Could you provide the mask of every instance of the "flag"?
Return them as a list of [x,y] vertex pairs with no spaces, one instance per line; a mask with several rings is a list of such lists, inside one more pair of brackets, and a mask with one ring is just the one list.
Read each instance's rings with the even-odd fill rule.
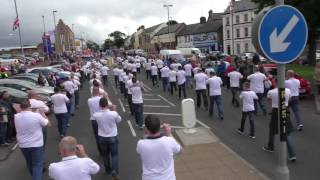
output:
[[13,26],[13,31],[15,31],[19,26],[19,20],[18,16],[17,16],[14,21]]

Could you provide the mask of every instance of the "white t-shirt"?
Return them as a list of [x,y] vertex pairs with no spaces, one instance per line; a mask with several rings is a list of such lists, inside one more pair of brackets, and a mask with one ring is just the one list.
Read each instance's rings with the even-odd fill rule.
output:
[[102,82],[97,78],[95,79],[91,79],[89,83],[91,87],[92,85],[93,87],[93,81],[96,80],[101,86]]
[[207,80],[207,84],[209,84],[209,94],[210,96],[214,96],[221,95],[221,86],[223,83],[220,77],[216,76],[214,76],[212,77]]
[[37,112],[41,113],[45,113],[49,111],[49,108],[43,101],[35,99],[29,99],[30,104],[32,109],[36,109],[40,111]]
[[69,80],[64,82],[63,81],[63,86],[65,90],[69,92],[70,94],[74,94],[75,88],[76,85],[71,81]]
[[126,83],[127,88],[128,87],[128,94],[132,94],[131,89],[129,87],[131,87],[133,84],[132,79],[129,79]]
[[17,140],[20,148],[40,147],[43,146],[43,135],[42,128],[46,126],[50,122],[45,118],[38,113],[33,112],[29,111],[21,111],[21,112],[14,115],[14,120],[15,126],[17,133]]
[[140,85],[134,84],[133,84],[130,88],[132,95],[132,103],[137,104],[143,103],[142,91],[142,87]]
[[131,65],[131,71],[133,72],[137,72],[137,67],[135,63],[134,63],[132,64]]
[[250,80],[250,89],[256,93],[264,93],[264,82],[267,78],[266,77],[263,73],[259,72],[255,72],[254,74],[249,75],[247,79]]
[[291,92],[291,96],[299,96],[300,82],[299,80],[294,78],[291,78],[285,81],[285,87],[289,89]]
[[160,70],[161,74],[161,77],[169,77],[169,75],[170,69],[166,66],[164,67]]
[[113,70],[113,74],[114,76],[118,76],[119,74],[119,68],[114,68]]
[[258,98],[255,92],[253,91],[242,91],[240,95],[240,99],[242,99],[242,105],[243,105],[242,110],[243,112],[247,112],[254,111],[255,110],[254,105],[254,100],[257,100]]
[[[279,106],[278,102],[279,103],[278,99],[279,101],[278,94],[278,88],[274,88],[274,89],[268,91],[267,96],[267,98],[271,99],[272,103],[271,101],[272,105],[272,108],[278,108]],[[288,106],[288,103],[291,96],[291,93],[289,89],[287,88],[285,88],[285,105]]]
[[108,74],[108,70],[110,69],[106,66],[103,66],[101,69],[101,73],[103,76],[107,76]]
[[185,79],[186,74],[184,70],[179,70],[177,73],[177,84],[180,85],[184,83],[185,83],[186,79],[186,77]]
[[184,69],[186,73],[186,76],[192,76],[192,65],[190,64],[186,64],[185,66],[184,64]]
[[208,78],[208,77],[205,73],[201,72],[202,73],[197,73],[194,77],[196,85],[196,90],[205,90],[206,88],[206,81]]
[[74,85],[74,89],[75,91],[79,90],[79,86],[82,84],[76,79],[71,79],[71,81],[72,81]]
[[90,120],[95,120],[93,116],[94,113],[100,111],[101,109],[99,103],[99,102],[101,98],[101,96],[95,96],[88,99],[88,105],[90,112]]
[[138,141],[137,146],[137,152],[140,156],[142,160],[143,167],[143,171],[142,180],[175,180],[174,159],[172,158],[176,155],[181,152],[181,146],[177,143],[175,139],[171,137],[164,136],[156,139],[143,139]]
[[228,72],[228,76],[230,79],[230,87],[240,87],[240,81],[243,77],[242,74],[237,71],[233,71],[229,73]]
[[164,63],[163,62],[161,59],[158,59],[156,63],[157,64],[157,68],[162,68]]
[[94,119],[97,121],[98,127],[98,135],[102,137],[114,137],[118,135],[117,124],[117,123],[121,122],[121,118],[119,114],[115,111],[105,110],[101,110],[93,114]]
[[51,100],[53,104],[54,112],[56,114],[66,113],[68,112],[67,107],[67,105],[65,105],[69,102],[69,98],[66,95],[61,93],[56,93],[58,94],[55,94],[51,96]]
[[145,65],[145,69],[147,70],[151,70],[151,62],[147,62]]
[[100,168],[98,164],[91,159],[89,158],[79,158],[76,156],[67,156],[69,157],[64,157],[61,162],[53,163],[50,164],[48,169],[49,171],[49,177],[55,180],[91,180],[91,175],[96,174],[99,172]]
[[177,72],[173,70],[172,70],[168,73],[169,77],[169,82],[176,82],[177,78]]
[[152,66],[151,69],[151,75],[158,75],[158,70],[157,66]]

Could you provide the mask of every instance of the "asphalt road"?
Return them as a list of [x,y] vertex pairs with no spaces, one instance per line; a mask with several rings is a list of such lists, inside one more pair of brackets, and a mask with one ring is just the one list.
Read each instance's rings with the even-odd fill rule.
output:
[[[209,126],[214,133],[227,145],[242,157],[267,176],[273,179],[277,160],[277,152],[269,153],[262,151],[261,147],[267,143],[269,115],[266,117],[260,114],[255,116],[256,134],[257,139],[253,140],[245,136],[241,136],[236,133],[236,128],[240,126],[241,108],[236,108],[231,106],[231,92],[223,88],[224,120],[220,121],[217,117],[209,118],[208,113],[203,109],[196,109],[197,119],[201,121],[203,126]],[[320,173],[318,163],[320,160],[320,121],[320,116],[315,114],[313,101],[308,99],[301,100],[301,111],[305,127],[305,131],[301,132],[294,131],[293,136],[294,144],[297,155],[297,163],[288,163],[292,180],[302,180],[300,179],[314,180],[319,179]],[[118,106],[118,111],[122,117],[122,121],[119,125],[120,171],[120,178],[124,180],[137,180],[141,179],[141,162],[135,150],[137,140],[143,137],[143,131],[137,129],[134,125],[134,117],[130,116],[126,101],[120,94],[119,90],[113,86],[113,76],[109,78],[110,85],[107,89],[112,102]],[[178,99],[177,92],[173,97],[167,92],[163,92],[161,87],[152,87],[151,81],[145,79],[144,72],[137,76],[145,83],[147,90],[144,95],[144,114],[158,114],[163,122],[167,122],[177,127],[182,126],[181,109],[181,100]],[[68,134],[74,136],[78,139],[79,143],[84,144],[90,157],[96,161],[102,166],[102,161],[97,151],[89,118],[89,111],[87,105],[87,100],[89,97],[89,88],[86,82],[81,92],[80,107],[72,119]],[[0,162],[0,169],[1,179],[10,180],[22,180],[31,179],[27,172],[24,159],[19,149],[16,149],[7,161]],[[55,117],[50,117],[54,125],[48,131],[48,140],[46,150],[46,159],[47,163],[61,160],[57,152],[57,147],[59,139],[55,122]],[[111,177],[105,175],[103,169],[92,179],[101,180],[111,179]],[[195,99],[195,91],[192,89],[187,89],[187,97]],[[44,179],[49,179],[46,172]],[[248,123],[245,131],[248,132]],[[201,124],[196,125],[201,127]]]

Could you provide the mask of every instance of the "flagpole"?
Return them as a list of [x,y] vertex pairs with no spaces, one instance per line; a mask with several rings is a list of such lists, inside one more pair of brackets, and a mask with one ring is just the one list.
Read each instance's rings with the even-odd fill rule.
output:
[[18,27],[19,39],[21,50],[21,51],[23,58],[25,58],[24,49],[23,48],[21,36],[20,23],[20,21],[18,13],[16,0],[14,0],[16,15],[16,16],[18,19],[19,23]]

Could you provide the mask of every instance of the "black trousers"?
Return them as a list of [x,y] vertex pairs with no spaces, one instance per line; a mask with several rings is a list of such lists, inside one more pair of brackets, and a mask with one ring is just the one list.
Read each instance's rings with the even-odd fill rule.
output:
[[250,112],[242,112],[241,125],[240,129],[243,133],[245,127],[245,123],[248,116],[249,117],[250,125],[250,135],[253,136],[255,135],[255,129],[253,117],[253,111],[248,111]]
[[118,76],[114,76],[115,83],[115,87],[118,87],[119,80]]
[[128,99],[127,97],[129,108],[132,116],[133,115],[134,115],[133,107],[132,102],[132,94],[128,94]]
[[173,94],[173,90],[174,88],[176,92],[177,90],[176,82],[170,82],[170,92],[172,96]]
[[186,91],[185,83],[178,85],[179,93],[179,98],[181,98],[181,91],[183,91],[184,98],[187,98]]
[[200,89],[202,90],[196,90],[197,100],[197,107],[200,108],[201,106],[201,95],[203,100],[204,103],[204,106],[207,110],[208,106],[208,101],[206,93],[206,90],[204,89]]
[[151,76],[153,85],[154,86],[158,84],[158,80],[157,75],[153,75]]
[[238,99],[239,95],[238,96],[239,92],[238,94],[239,90],[239,88],[237,87],[231,87],[232,99],[232,104],[238,107],[239,107],[240,104]]
[[151,78],[151,70],[146,70],[146,75],[148,81],[149,77]]

